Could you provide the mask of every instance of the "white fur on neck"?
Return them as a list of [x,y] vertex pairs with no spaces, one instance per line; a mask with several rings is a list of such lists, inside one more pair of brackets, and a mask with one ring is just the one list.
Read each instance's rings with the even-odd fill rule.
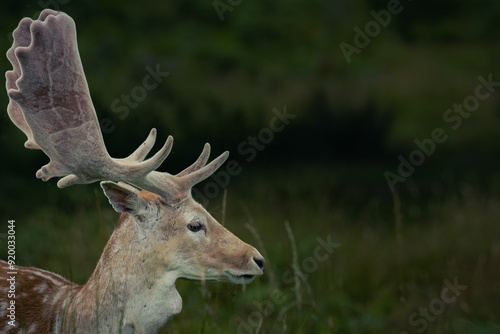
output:
[[144,329],[145,333],[156,333],[170,319],[181,311],[182,307],[182,299],[176,288],[175,282],[177,278],[176,273],[168,272],[160,279],[155,281],[153,287],[144,287],[139,291],[128,291],[129,297],[125,306],[123,324],[122,328],[124,334],[131,333],[137,333],[133,330],[138,329],[141,334]]

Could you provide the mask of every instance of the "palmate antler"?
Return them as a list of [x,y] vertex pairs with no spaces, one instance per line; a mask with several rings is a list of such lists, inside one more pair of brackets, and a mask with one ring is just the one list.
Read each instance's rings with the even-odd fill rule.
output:
[[35,175],[45,181],[53,177],[63,177],[57,182],[60,188],[79,183],[89,183],[101,180],[122,181],[155,193],[163,197],[168,203],[174,203],[186,198],[193,186],[210,176],[229,157],[226,151],[206,166],[210,153],[210,146],[206,143],[200,156],[192,165],[176,175],[155,171],[167,157],[172,147],[173,139],[170,135],[164,145],[153,157],[143,160],[152,148],[156,138],[156,130],[152,129],[146,141],[126,159],[111,158],[106,149],[88,87],[77,47],[75,22],[67,14],[45,9],[35,21],[28,18],[23,19],[13,34],[14,38],[13,46],[7,51],[7,56],[14,69],[6,73],[6,83],[9,99],[8,112],[11,119],[28,137],[24,147],[43,150],[50,159],[50,163],[39,169]]

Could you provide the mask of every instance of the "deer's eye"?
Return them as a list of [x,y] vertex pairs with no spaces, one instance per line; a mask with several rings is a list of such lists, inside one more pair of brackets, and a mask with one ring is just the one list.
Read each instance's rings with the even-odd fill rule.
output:
[[192,222],[187,225],[188,229],[193,232],[198,232],[202,230],[205,230],[205,226],[200,222],[197,221],[193,222]]

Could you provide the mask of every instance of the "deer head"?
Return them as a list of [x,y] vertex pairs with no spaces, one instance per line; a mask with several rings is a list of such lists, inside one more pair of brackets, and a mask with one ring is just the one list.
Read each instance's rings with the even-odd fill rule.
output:
[[142,242],[157,263],[161,263],[171,272],[175,272],[176,276],[188,279],[228,281],[239,284],[251,282],[256,275],[261,275],[264,268],[264,261],[261,255],[252,247],[241,241],[214,219],[203,207],[190,197],[178,203],[172,204],[168,203],[160,196],[150,192],[138,190],[125,184],[118,184],[106,181],[100,184],[115,211],[124,213],[123,219],[133,220],[135,226],[140,232]]
[[[93,323],[103,326],[92,312],[93,294],[99,300],[101,312],[110,312],[109,319],[117,319],[116,308],[110,300],[110,294],[122,296],[121,312],[124,317],[120,329],[132,328],[132,321],[154,332],[171,316],[180,311],[181,301],[175,289],[175,279],[180,278],[203,280],[225,280],[235,283],[249,283],[254,277],[263,273],[264,260],[257,250],[239,239],[221,225],[199,204],[191,197],[191,188],[214,173],[229,156],[226,151],[207,165],[211,147],[206,143],[200,157],[190,166],[176,175],[156,171],[169,154],[174,140],[170,135],[162,148],[149,159],[145,159],[155,143],[156,130],[152,129],[147,139],[130,156],[121,159],[111,158],[105,147],[77,48],[75,23],[67,14],[44,9],[38,20],[23,19],[14,33],[14,44],[6,53],[14,69],[6,73],[9,101],[8,112],[12,122],[27,135],[26,148],[41,149],[51,160],[35,174],[45,181],[53,177],[62,177],[57,183],[59,187],[102,181],[101,186],[114,209],[122,215],[93,275],[68,306],[74,312],[73,317],[83,332],[86,324]],[[107,284],[113,279],[116,291],[93,290],[104,279]]]

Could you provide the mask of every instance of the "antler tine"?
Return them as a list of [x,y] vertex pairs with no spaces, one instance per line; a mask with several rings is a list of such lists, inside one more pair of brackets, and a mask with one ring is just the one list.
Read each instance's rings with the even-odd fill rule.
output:
[[132,181],[130,183],[143,189],[151,191],[163,197],[167,202],[172,204],[180,202],[190,195],[191,188],[196,184],[204,180],[214,173],[225,161],[229,157],[229,152],[225,152],[215,159],[210,163],[202,168],[198,168],[202,162],[205,163],[207,153],[209,153],[209,146],[205,145],[203,152],[194,164],[184,170],[183,172],[196,165],[192,172],[179,177],[180,173],[176,175],[154,171],[150,173],[144,178]]
[[140,162],[144,160],[144,159],[151,150],[155,143],[156,139],[157,132],[155,128],[153,128],[150,132],[146,140],[130,155],[126,158],[120,160],[127,161],[131,161]]
[[186,168],[182,171],[180,173],[176,174],[177,177],[181,177],[191,173],[203,167],[207,162],[209,158],[210,154],[210,147],[209,143],[206,143],[203,148],[202,152],[198,158],[193,164]]
[[63,188],[71,185],[80,183],[80,180],[77,175],[71,174],[62,178],[57,182],[57,186],[60,188]]
[[[150,173],[160,167],[160,166],[170,153],[173,145],[173,137],[169,136],[166,141],[163,147],[152,157],[142,162],[136,163],[130,166],[125,165],[125,166],[120,165],[121,168],[125,167],[123,171],[118,172],[118,180],[126,181],[132,183],[136,180],[146,177]],[[116,161],[120,159],[114,159]]]
[[229,151],[226,151],[223,153],[207,165],[200,169],[194,171],[180,178],[180,182],[184,190],[189,190],[195,185],[200,182],[201,182],[213,174],[227,159],[229,155]]

